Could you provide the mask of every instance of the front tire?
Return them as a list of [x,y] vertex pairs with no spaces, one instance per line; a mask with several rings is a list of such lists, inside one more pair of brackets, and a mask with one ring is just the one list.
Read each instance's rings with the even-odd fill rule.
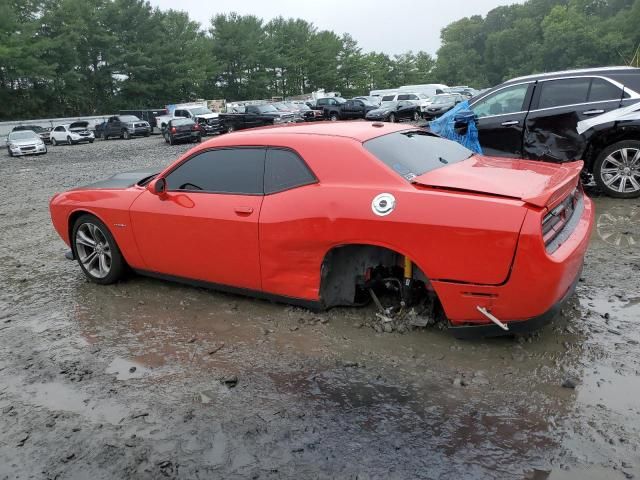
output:
[[73,144],[72,140],[70,136],[68,136],[67,139],[67,141],[69,145],[73,145]]
[[419,121],[421,117],[420,118],[420,114],[416,111],[413,115],[413,119],[415,122]]
[[604,149],[598,156],[595,161],[593,171],[594,179],[599,187],[609,196],[616,198],[635,198],[640,197],[640,141],[632,140],[625,140],[616,143]]
[[130,140],[131,138],[131,136],[127,129],[122,132],[122,138],[125,140]]
[[51,141],[52,146],[57,146],[57,142],[55,138],[52,138]]
[[8,147],[7,146],[8,153],[10,157],[13,157],[13,154],[10,148]]
[[333,122],[338,121],[338,117],[337,114],[333,113],[331,114],[330,115],[329,120]]
[[114,283],[124,275],[126,267],[124,259],[115,240],[103,222],[93,215],[85,214],[76,219],[72,232],[73,251],[82,270],[89,280],[96,283],[105,285]]
[[227,133],[233,133],[235,131],[235,127],[232,125],[231,125],[227,127]]
[[396,118],[394,113],[391,113],[389,117],[389,122],[394,123],[396,122]]

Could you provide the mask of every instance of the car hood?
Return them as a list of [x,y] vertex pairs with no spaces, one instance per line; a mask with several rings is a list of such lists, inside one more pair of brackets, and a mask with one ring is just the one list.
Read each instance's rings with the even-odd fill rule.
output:
[[552,164],[534,161],[489,157],[475,155],[466,160],[430,171],[414,178],[412,182],[424,186],[481,193],[513,198],[541,207],[553,204],[571,192],[577,186],[583,165],[583,161],[578,161],[560,164]]
[[159,170],[155,168],[151,169],[147,168],[145,169],[139,169],[116,174],[104,180],[98,182],[74,189],[75,190],[108,189],[124,189],[132,187],[143,180],[158,174]]
[[369,110],[367,113],[367,114],[372,115],[383,115],[389,112],[391,110],[387,108],[375,108],[377,109]]
[[24,139],[12,140],[8,142],[11,144],[17,146],[24,146],[33,145],[42,141],[40,137],[36,136],[37,137],[32,137],[28,139]]

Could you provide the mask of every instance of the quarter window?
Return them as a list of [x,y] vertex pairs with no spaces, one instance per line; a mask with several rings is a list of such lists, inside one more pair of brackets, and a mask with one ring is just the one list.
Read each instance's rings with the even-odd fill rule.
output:
[[295,153],[289,150],[277,149],[269,149],[267,152],[264,183],[264,190],[266,194],[273,193],[317,182],[316,179],[303,160]]
[[584,103],[587,101],[591,78],[579,78],[556,80],[541,82],[541,90],[538,104],[538,108],[549,108]]
[[167,190],[173,191],[181,190],[254,195],[263,193],[263,184],[265,149],[259,148],[237,148],[231,149],[211,150],[198,154],[179,166],[166,176]]
[[622,99],[622,89],[621,89],[608,81],[600,78],[594,78],[592,81],[588,101],[593,102],[601,101],[618,100]]
[[530,84],[522,84],[505,88],[479,101],[472,106],[473,112],[480,118],[493,115],[498,115],[509,114],[523,111],[527,108],[523,105]]

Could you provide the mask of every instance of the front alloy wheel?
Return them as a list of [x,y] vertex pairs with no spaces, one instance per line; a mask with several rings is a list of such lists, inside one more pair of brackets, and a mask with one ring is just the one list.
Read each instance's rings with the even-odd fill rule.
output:
[[77,259],[85,275],[91,280],[97,283],[106,284],[113,283],[121,277],[124,270],[124,260],[111,234],[103,223],[92,215],[83,215],[76,221],[73,231],[73,245]]
[[620,198],[634,198],[640,196],[640,141],[627,140],[619,142],[605,149],[598,157],[594,165],[594,178],[596,182],[605,192],[609,196]]

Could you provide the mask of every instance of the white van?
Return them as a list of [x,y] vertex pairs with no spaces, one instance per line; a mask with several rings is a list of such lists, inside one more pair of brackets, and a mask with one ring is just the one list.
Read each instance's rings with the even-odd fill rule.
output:
[[446,93],[446,91],[449,87],[443,84],[421,84],[419,85],[410,85],[402,86],[397,89],[398,93],[420,93],[425,95],[429,97],[433,97],[434,95],[439,94]]

